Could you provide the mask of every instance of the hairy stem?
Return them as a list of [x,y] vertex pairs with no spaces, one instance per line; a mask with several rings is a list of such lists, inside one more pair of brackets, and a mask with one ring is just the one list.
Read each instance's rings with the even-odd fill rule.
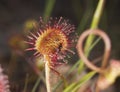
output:
[[48,61],[46,61],[45,64],[45,72],[46,80],[46,84],[47,92],[51,92],[50,79],[50,70]]

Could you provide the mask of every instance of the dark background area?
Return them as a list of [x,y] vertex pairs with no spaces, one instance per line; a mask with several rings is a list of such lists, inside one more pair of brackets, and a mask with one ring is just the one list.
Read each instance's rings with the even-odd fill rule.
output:
[[[39,20],[39,17],[44,15],[43,14],[45,6],[45,0],[0,0],[0,38],[1,36],[0,43],[0,50],[2,53],[3,54],[7,50],[8,46],[7,47],[8,37],[14,32],[21,32],[23,27],[24,22],[29,19],[34,19]],[[84,21],[88,21],[87,22],[82,30],[79,31],[82,31],[90,27],[90,25],[93,15],[94,11],[96,7],[97,3],[98,0],[88,0],[90,1],[84,0],[56,0],[55,7],[54,5],[53,11],[51,16],[54,17],[59,17],[61,16],[65,18],[70,19],[70,21],[78,27],[78,26],[85,14],[86,18],[89,19]],[[120,31],[119,33],[120,25],[120,14],[119,9],[120,1],[118,0],[106,0],[105,6],[102,18],[101,17],[100,28],[103,29],[109,34],[112,41],[112,43],[114,54],[117,54],[114,56],[118,56],[120,52],[119,49],[120,46],[119,41]],[[86,13],[88,10],[90,13]],[[85,13],[87,14],[86,16]],[[90,18],[87,18],[88,17]]]
[[[10,64],[11,56],[11,52],[14,52],[14,49],[9,45],[10,39],[10,38],[16,36],[14,35],[19,35],[23,33],[24,28],[24,24],[27,20],[32,19],[39,21],[39,17],[42,16],[43,16],[46,0],[0,0],[0,62],[2,65],[2,66],[6,67],[6,73],[7,71],[9,62]],[[96,8],[98,0],[56,0],[55,5],[52,12],[51,17],[59,17],[61,16],[65,18],[71,20],[69,21],[76,25],[76,30],[80,23],[81,24],[79,30],[80,33],[84,31],[86,29],[90,27],[90,25],[93,15],[94,11]],[[99,28],[104,30],[109,36],[111,40],[112,47],[111,58],[120,59],[120,0],[106,0],[105,6],[100,23]],[[25,60],[18,55],[16,55],[18,59],[17,60],[18,65],[16,70],[12,72],[14,72],[16,77],[14,77],[10,80],[12,81],[16,79],[13,78],[19,79],[19,77],[18,76],[20,75],[25,76],[24,71],[21,71],[19,69],[22,67],[25,67],[25,65],[31,69]],[[117,88],[115,92],[120,92],[120,88],[119,90],[120,84],[120,80],[119,77],[115,84],[118,89]],[[17,68],[19,70],[18,72],[17,73]],[[20,78],[21,81],[23,79],[21,78]]]

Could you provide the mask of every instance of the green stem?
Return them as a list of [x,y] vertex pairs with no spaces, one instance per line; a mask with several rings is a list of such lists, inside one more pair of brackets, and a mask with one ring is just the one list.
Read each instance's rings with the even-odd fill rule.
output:
[[27,73],[26,77],[25,84],[23,92],[26,92],[27,90],[28,83],[28,79],[29,75]]
[[45,70],[46,80],[46,84],[47,92],[51,92],[50,81],[50,70],[48,60],[45,64]]
[[[98,28],[98,26],[100,19],[103,9],[105,1],[106,0],[99,0],[98,5],[97,7],[94,15],[93,18],[90,29],[94,29]],[[86,42],[84,50],[85,50],[86,57],[87,56],[89,55],[89,51],[88,50],[90,47],[94,39],[94,35],[89,35]],[[78,69],[79,74],[81,71],[80,70],[84,69],[84,64],[82,60],[79,61],[83,63],[80,63],[80,65]]]
[[[97,8],[93,17],[93,18],[90,29],[94,29],[98,28],[98,26],[100,19],[102,13],[105,0],[99,0]],[[94,37],[95,36],[91,35],[87,38],[87,40],[85,48],[85,53],[91,45],[94,39]]]
[[46,22],[47,21],[46,18],[49,18],[53,9],[54,5],[56,0],[46,0],[45,10],[44,11],[43,18]]
[[[99,0],[97,8],[93,17],[93,18],[90,29],[96,29],[98,26],[100,19],[102,13],[105,0]],[[87,40],[85,48],[85,53],[91,45],[94,39],[94,37],[95,36],[91,35],[87,38]]]
[[97,8],[93,17],[92,24],[91,22],[91,27],[89,28],[93,29],[96,29],[97,28],[102,14],[104,6],[105,0],[99,0],[99,2]]
[[93,0],[88,1],[90,0],[88,0],[86,3],[86,7],[87,6],[82,18],[77,28],[77,31],[78,35],[81,34],[81,33],[85,28],[88,23],[88,22],[92,16],[92,14],[91,14],[93,11]]
[[40,82],[41,78],[42,77],[39,77],[36,82],[31,92],[36,92],[36,90]]
[[41,80],[45,85],[45,79],[43,75],[43,71],[41,72],[40,73],[36,82],[31,92],[36,92],[38,86],[39,86]]

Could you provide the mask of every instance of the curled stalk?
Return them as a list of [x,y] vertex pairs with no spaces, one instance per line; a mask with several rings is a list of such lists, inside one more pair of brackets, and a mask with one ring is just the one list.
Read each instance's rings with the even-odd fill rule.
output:
[[[106,35],[106,33],[99,29],[93,29],[95,30],[90,29],[90,30],[85,31],[80,37],[78,41],[77,48],[79,55],[85,64],[91,69],[99,73],[100,73],[98,80],[98,81],[102,78],[100,77],[104,77],[101,75],[104,75],[107,69],[106,67],[108,62],[109,54],[110,56],[111,45],[109,37]],[[100,36],[103,40],[105,44],[105,46],[103,58],[101,67],[98,67],[91,63],[92,62],[88,60],[84,53],[82,46],[83,46],[83,42],[88,35],[96,35]],[[95,90],[97,90],[94,92],[100,92],[101,89],[97,86],[99,85],[97,85]]]
[[[104,71],[108,62],[108,59],[110,54],[111,46],[109,37],[106,35],[106,33],[99,29],[93,29],[95,30],[91,29],[86,31],[80,36],[80,37],[78,41],[77,48],[79,55],[85,64],[91,69],[99,73],[104,73]],[[88,35],[96,35],[100,36],[103,40],[105,44],[104,55],[102,63],[102,66],[100,67],[98,67],[92,64],[91,61],[89,61],[85,55],[82,46],[83,48],[83,42]]]

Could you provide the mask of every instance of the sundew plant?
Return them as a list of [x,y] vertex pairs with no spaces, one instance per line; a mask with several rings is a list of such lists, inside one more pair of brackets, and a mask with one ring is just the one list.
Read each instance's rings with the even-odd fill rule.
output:
[[[108,34],[109,29],[102,27],[106,24],[107,16],[105,6],[111,1],[103,0],[69,0],[73,4],[69,7],[74,7],[74,13],[71,9],[71,11],[75,16],[68,14],[68,16],[60,14],[55,14],[55,6],[57,9],[57,4],[61,4],[59,0],[45,0],[44,2],[45,6],[41,8],[41,14],[37,14],[32,11],[32,16],[36,16],[38,17],[28,18],[26,16],[24,23],[21,23],[22,25],[21,31],[18,33],[14,33],[12,36],[8,37],[8,44],[11,49],[9,63],[1,63],[0,70],[0,92],[120,92],[116,89],[116,80],[119,80],[120,72],[120,63],[119,59],[113,59],[112,54],[112,48],[111,35]],[[79,2],[83,2],[87,6],[86,11],[82,10],[81,6],[80,6]],[[83,16],[78,23],[73,21],[74,17],[78,20],[81,13]],[[104,21],[103,26],[101,21]],[[24,12],[22,16],[24,16]],[[102,49],[99,51],[98,49]],[[4,59],[0,59],[0,61]],[[117,86],[119,86],[118,82]],[[42,2],[44,1],[39,0]]]

